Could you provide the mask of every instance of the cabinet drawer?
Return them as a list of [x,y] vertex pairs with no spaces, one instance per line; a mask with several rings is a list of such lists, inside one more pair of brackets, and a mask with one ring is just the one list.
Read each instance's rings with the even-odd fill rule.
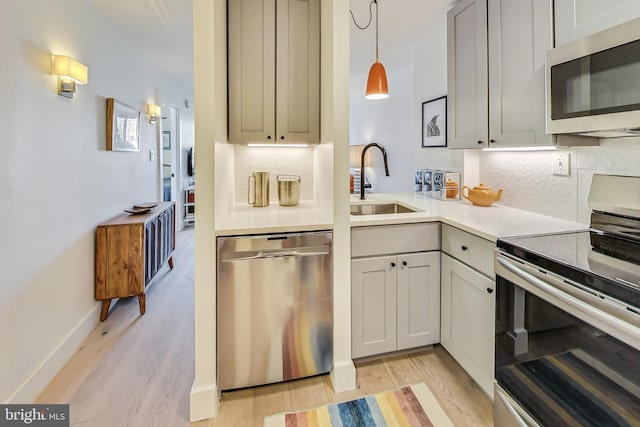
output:
[[492,242],[456,228],[443,224],[442,227],[442,250],[446,253],[490,277],[494,277],[494,254],[495,244]]
[[440,249],[440,222],[433,222],[431,223],[405,224],[363,227],[356,227],[351,229],[351,256],[355,257],[390,254],[430,251]]

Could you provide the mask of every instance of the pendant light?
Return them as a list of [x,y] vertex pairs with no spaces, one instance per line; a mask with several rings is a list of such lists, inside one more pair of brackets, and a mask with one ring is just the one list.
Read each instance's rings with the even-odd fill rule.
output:
[[372,7],[375,3],[376,9],[376,60],[370,68],[368,78],[366,90],[366,98],[374,100],[387,98],[389,96],[387,79],[385,70],[383,65],[378,58],[378,0],[372,0],[369,6],[370,16],[369,23],[365,26],[360,26],[356,21],[352,11],[350,11],[353,21],[357,28],[364,30],[370,26],[372,19]]
[[374,100],[387,98],[389,95],[387,79],[385,68],[381,62],[379,62],[378,53],[378,4],[377,0],[373,0],[376,7],[376,60],[372,65],[369,71],[366,92],[366,98]]

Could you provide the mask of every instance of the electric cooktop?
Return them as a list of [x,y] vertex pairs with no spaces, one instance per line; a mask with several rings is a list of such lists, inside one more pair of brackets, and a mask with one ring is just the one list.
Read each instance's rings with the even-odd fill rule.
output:
[[565,278],[569,282],[575,282],[588,287],[640,309],[640,219],[593,211],[590,231],[507,238],[499,239],[496,246],[505,253]]

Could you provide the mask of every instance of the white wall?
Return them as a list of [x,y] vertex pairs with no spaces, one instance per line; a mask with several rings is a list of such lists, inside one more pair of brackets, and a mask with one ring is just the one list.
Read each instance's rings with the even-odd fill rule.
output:
[[[375,35],[373,26],[366,30],[358,30],[352,21],[350,27],[351,40],[350,99],[350,144],[359,145],[376,142],[384,146],[388,154],[390,177],[385,177],[381,152],[374,148],[369,150],[367,155],[373,165],[364,170],[374,192],[413,191],[414,170],[428,168],[462,172],[463,153],[442,148],[421,148],[422,122],[422,103],[447,94],[446,12],[451,6],[447,1],[431,2],[417,1],[405,2],[380,4],[380,59],[387,72],[390,96],[384,100],[368,100],[364,97],[368,71],[375,57]],[[351,0],[351,6],[360,25],[365,25],[368,15],[359,0]],[[425,17],[417,23],[413,17],[405,27],[407,9],[414,16]],[[359,47],[368,41],[371,45],[370,52]],[[384,32],[385,28],[399,32],[392,35]]]
[[[158,70],[147,66],[143,51],[136,49],[111,20],[97,14],[89,2],[66,0],[53,2],[46,0],[5,0],[0,7],[0,46],[4,56],[0,74],[2,101],[0,120],[3,154],[0,158],[0,269],[2,276],[0,299],[0,341],[2,345],[0,356],[0,402],[28,402],[33,400],[98,322],[98,303],[94,299],[94,237],[96,225],[138,202],[158,199],[159,193],[157,161],[149,161],[149,150],[158,151],[155,127],[148,123],[144,114],[141,118],[141,152],[110,152],[105,150],[106,98],[112,97],[143,111],[146,103],[155,102],[157,89],[179,94],[180,99],[193,96],[165,78]],[[89,84],[79,87],[73,100],[57,96],[57,79],[50,74],[51,53],[72,56],[89,67]]]

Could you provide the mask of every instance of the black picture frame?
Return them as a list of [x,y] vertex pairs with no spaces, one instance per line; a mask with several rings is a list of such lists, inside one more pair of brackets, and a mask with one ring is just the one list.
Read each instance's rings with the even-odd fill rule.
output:
[[421,143],[423,148],[440,147],[447,147],[447,95],[429,100],[422,103],[422,139]]

